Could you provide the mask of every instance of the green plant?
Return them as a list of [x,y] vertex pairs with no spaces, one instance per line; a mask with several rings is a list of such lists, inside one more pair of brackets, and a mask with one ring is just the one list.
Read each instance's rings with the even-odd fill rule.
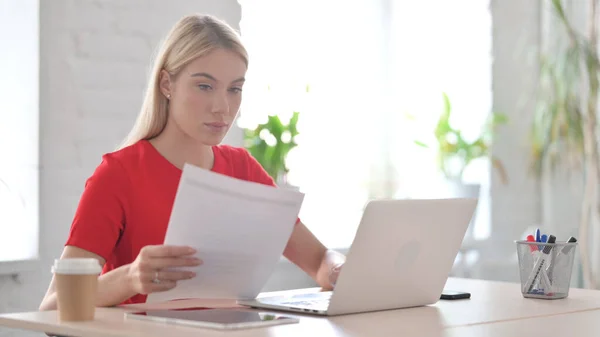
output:
[[[499,113],[492,113],[485,124],[482,134],[476,139],[472,141],[466,140],[463,136],[461,130],[454,128],[450,122],[452,111],[451,103],[447,94],[443,93],[444,108],[438,120],[433,132],[435,139],[435,146],[437,153],[437,160],[439,169],[447,179],[454,180],[461,180],[463,175],[464,171],[473,160],[484,157],[489,157],[493,165],[500,173],[500,177],[505,184],[508,179],[503,165],[496,157],[492,156],[489,151],[492,139],[494,129],[497,125],[506,123],[507,119],[506,115]],[[418,145],[427,148],[435,147],[422,141],[414,141]]]
[[287,123],[283,123],[278,116],[268,116],[267,122],[259,125],[253,129],[245,129],[245,146],[251,154],[263,167],[272,178],[277,182],[285,182],[286,176],[289,170],[286,164],[286,159],[290,150],[297,146],[296,137],[298,135],[297,124],[299,116],[299,112],[294,112],[290,119]]
[[[576,31],[566,12],[565,7],[561,0],[550,0],[552,12],[558,20],[559,27],[565,32],[566,40],[541,55],[539,80],[540,89],[531,132],[532,140],[532,172],[539,177],[546,171],[552,174],[559,165],[571,171],[582,169],[584,186],[579,233],[579,238],[588,238],[588,228],[600,226],[598,187],[600,172],[598,135],[597,107],[600,91],[599,78],[600,64],[598,56],[597,0],[577,4],[589,6],[587,10],[589,19],[587,32]],[[600,288],[598,276],[594,274],[590,264],[587,240],[580,240],[582,266],[585,284]],[[561,41],[554,37],[553,41]],[[597,238],[591,240],[598,242]]]

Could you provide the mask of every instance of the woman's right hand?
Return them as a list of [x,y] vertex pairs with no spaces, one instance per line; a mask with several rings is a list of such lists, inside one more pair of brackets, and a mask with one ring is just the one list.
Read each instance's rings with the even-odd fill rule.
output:
[[193,256],[197,251],[191,247],[183,246],[156,245],[143,247],[135,261],[129,265],[128,277],[134,292],[140,294],[147,294],[155,292],[164,291],[174,288],[178,281],[194,278],[195,274],[194,272],[179,269],[179,267],[189,267],[198,266],[202,264],[201,260]]

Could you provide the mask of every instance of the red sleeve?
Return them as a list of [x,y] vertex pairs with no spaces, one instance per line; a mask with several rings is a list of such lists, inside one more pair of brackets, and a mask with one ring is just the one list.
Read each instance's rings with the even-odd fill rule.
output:
[[120,163],[109,155],[104,155],[101,163],[87,181],[73,220],[68,238],[65,245],[74,246],[94,253],[108,260],[124,228],[125,222],[125,206],[129,182],[124,170]]
[[273,179],[262,166],[248,151],[244,150],[244,152],[247,157],[247,162],[248,176],[250,181],[257,182],[263,184],[273,186],[277,186]]

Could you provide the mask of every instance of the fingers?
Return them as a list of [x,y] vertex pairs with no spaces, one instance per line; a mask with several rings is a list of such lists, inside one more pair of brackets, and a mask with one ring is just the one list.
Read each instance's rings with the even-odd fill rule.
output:
[[146,294],[154,292],[170,290],[176,286],[177,281],[189,279],[195,277],[195,273],[183,270],[177,270],[177,268],[198,266],[203,263],[201,259],[191,256],[197,252],[192,247],[184,246],[177,246],[157,245],[143,247],[135,263],[133,269],[136,276],[138,287],[142,292]]
[[158,274],[158,278],[161,282],[166,281],[176,281],[190,279],[196,276],[197,275],[193,272],[185,271],[159,271]]
[[[145,277],[150,281],[145,282],[144,287],[146,293],[158,292],[165,291],[175,288],[177,284],[177,281],[189,279],[193,278],[196,274],[194,272],[180,271],[160,271],[157,273],[148,273],[149,277]],[[159,283],[155,283],[155,277],[158,282]]]
[[176,281],[168,280],[163,280],[159,283],[150,283],[149,285],[149,289],[148,293],[166,291],[175,288],[177,283]]
[[329,282],[332,287],[335,287],[340,272],[343,265],[342,264],[338,264],[331,269],[329,275]]
[[141,293],[145,294],[149,294],[155,292],[166,291],[172,289],[176,287],[178,281],[194,278],[196,274],[194,272],[182,271],[159,271],[157,272],[147,272],[139,275],[139,280],[141,284]]
[[150,261],[150,265],[152,269],[161,269],[173,267],[193,267],[201,265],[203,262],[199,258],[191,257],[181,257],[177,258],[168,257],[164,258],[155,258]]
[[181,246],[159,245],[144,246],[140,252],[143,257],[149,258],[162,257],[177,257],[188,256],[196,253],[196,250],[194,248],[187,246]]

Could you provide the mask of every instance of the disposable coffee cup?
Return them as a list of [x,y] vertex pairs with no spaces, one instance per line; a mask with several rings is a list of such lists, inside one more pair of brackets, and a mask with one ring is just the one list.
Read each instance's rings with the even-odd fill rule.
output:
[[52,268],[55,277],[55,281],[59,319],[62,321],[88,321],[94,319],[95,311],[95,302],[97,289],[98,277],[101,271],[101,267],[97,259],[91,258],[67,258],[56,260]]

